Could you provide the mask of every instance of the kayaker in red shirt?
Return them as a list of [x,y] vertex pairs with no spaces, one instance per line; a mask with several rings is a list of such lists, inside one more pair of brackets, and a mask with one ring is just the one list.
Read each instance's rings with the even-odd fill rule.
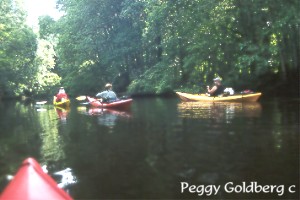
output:
[[60,87],[59,91],[56,96],[56,100],[55,98],[56,102],[59,102],[65,99],[68,99],[68,96],[65,91],[63,87]]

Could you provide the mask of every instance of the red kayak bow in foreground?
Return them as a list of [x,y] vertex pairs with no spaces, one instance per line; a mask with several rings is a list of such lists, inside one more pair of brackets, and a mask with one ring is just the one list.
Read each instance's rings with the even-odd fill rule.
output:
[[60,200],[71,200],[72,198],[63,190],[58,187],[56,182],[47,174],[44,172],[38,162],[32,158],[27,158],[22,164],[18,171],[11,182],[8,185],[0,196],[0,200]]

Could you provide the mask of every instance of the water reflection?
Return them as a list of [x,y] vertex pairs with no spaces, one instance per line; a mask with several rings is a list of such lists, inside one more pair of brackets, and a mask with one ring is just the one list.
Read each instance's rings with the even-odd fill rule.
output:
[[[176,99],[137,99],[133,105],[130,112],[85,107],[78,107],[72,104],[71,110],[67,115],[67,124],[62,123],[56,110],[52,105],[44,105],[45,112],[37,112],[36,107],[9,103],[0,106],[0,156],[2,161],[0,166],[0,188],[2,177],[8,174],[12,174],[22,160],[29,155],[35,157],[43,164],[47,165],[49,172],[61,186],[69,189],[72,197],[76,199],[136,199],[140,198],[155,199],[190,199],[201,198],[194,194],[181,194],[179,186],[181,181],[197,184],[223,184],[229,181],[237,183],[244,181],[256,181],[260,183],[292,185],[298,183],[299,171],[297,163],[299,163],[299,101],[286,102],[276,101],[250,104],[232,103],[201,103],[193,102],[181,103]],[[242,194],[234,199],[245,199],[249,197]],[[220,193],[220,199],[227,199],[225,195]],[[286,198],[298,195],[286,194]],[[65,177],[61,176],[61,171],[65,172]],[[262,200],[264,196],[255,196]],[[113,115],[111,120],[107,115]],[[111,131],[115,134],[106,134]]]
[[26,104],[19,102],[6,102],[5,106],[1,107],[0,124],[0,138],[1,160],[8,161],[1,163],[0,180],[1,190],[6,184],[2,184],[2,180],[3,174],[14,174],[20,163],[26,156],[34,157],[45,165],[49,166],[49,171],[56,171],[65,167],[63,164],[66,158],[65,149],[66,135],[64,134],[66,126],[61,122],[56,111],[52,105],[42,104]]
[[229,123],[231,119],[233,119],[236,115],[248,117],[260,117],[262,108],[260,103],[256,102],[243,103],[223,102],[182,102],[178,104],[178,106],[179,116],[185,118],[191,118],[214,119],[226,119],[228,123]]
[[70,111],[70,107],[65,107],[67,108],[57,106],[53,107],[55,108],[57,115],[61,122],[66,123],[67,119],[67,117]]
[[[46,106],[47,101],[42,101],[40,102],[36,102],[34,105],[34,109],[35,107],[36,111],[41,112],[47,111],[47,104]],[[33,105],[31,104],[23,104],[26,105],[29,107]]]
[[99,125],[103,125],[111,128],[115,126],[118,119],[124,119],[131,118],[131,113],[130,111],[118,110],[109,109],[99,108],[95,108],[91,107],[91,108],[83,106],[79,106],[81,107],[77,107],[77,109],[79,113],[91,116],[95,116],[97,117],[97,121]]
[[[65,165],[62,165],[64,160],[66,159],[66,139],[65,135],[62,135],[63,130],[66,128],[67,122],[67,118],[70,111],[70,108],[55,107],[50,106],[42,108],[47,110],[45,112],[39,112],[38,117],[39,123],[42,129],[40,133],[41,145],[41,156],[43,161],[45,165],[43,166],[45,171],[48,171],[49,167],[49,174],[55,179],[58,184],[58,186],[64,189],[68,192],[69,187],[77,182],[77,180],[73,173],[71,168],[67,168],[63,170],[58,171],[56,170],[61,168]],[[58,172],[52,172],[56,171]]]
[[76,183],[77,183],[77,179],[73,172],[71,168],[66,168],[66,169],[56,172],[53,173],[54,177],[57,181],[58,185],[58,187],[66,189],[67,187],[72,185]]
[[64,146],[64,141],[62,137],[60,136],[59,132],[58,119],[62,119],[61,118],[57,118],[57,113],[55,109],[50,109],[50,108],[45,112],[39,112],[38,118],[41,128],[40,137],[42,142],[41,145],[41,154],[44,159],[44,160],[51,161],[57,161],[65,159]]

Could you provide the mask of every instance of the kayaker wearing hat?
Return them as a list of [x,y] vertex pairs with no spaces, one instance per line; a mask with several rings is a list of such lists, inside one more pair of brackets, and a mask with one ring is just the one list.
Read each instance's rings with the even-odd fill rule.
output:
[[210,89],[209,85],[208,87],[207,85],[207,91],[210,97],[211,96],[219,96],[217,95],[223,94],[225,88],[223,87],[221,83],[221,79],[218,77],[214,79],[213,78],[214,84],[214,86]]
[[65,91],[63,87],[61,87],[60,86],[59,91],[55,97],[55,101],[58,102],[65,100],[63,99],[68,99],[68,96]]
[[96,94],[97,99],[98,98],[102,98],[102,101],[105,102],[112,102],[117,100],[117,94],[116,96],[115,92],[112,91],[112,84],[108,83],[105,86],[105,90],[101,92]]

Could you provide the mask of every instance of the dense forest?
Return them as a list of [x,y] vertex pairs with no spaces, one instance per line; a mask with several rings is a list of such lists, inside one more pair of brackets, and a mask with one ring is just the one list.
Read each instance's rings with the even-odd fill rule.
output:
[[298,95],[299,86],[300,24],[299,10],[300,6],[299,0],[195,0],[191,1],[179,0],[57,0],[57,8],[64,14],[57,22],[49,16],[40,16],[39,21],[39,28],[36,32],[26,24],[26,12],[18,0],[0,0],[0,97],[10,97],[23,95],[52,96],[60,85],[64,86],[70,95],[93,94],[102,89],[106,82],[113,83],[115,92],[131,94],[168,94],[177,90],[189,92],[203,92],[206,85],[211,84],[214,77],[221,77],[225,86],[232,87],[237,91],[245,89],[257,90],[270,94],[278,94]]

